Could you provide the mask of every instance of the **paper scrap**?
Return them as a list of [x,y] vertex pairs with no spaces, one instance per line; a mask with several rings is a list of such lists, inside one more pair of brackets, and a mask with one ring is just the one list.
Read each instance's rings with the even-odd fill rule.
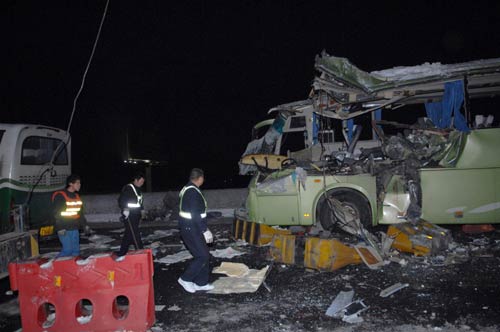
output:
[[210,250],[211,255],[217,258],[232,258],[236,256],[244,255],[246,253],[233,249],[232,247],[228,247],[224,249],[218,249],[211,251]]

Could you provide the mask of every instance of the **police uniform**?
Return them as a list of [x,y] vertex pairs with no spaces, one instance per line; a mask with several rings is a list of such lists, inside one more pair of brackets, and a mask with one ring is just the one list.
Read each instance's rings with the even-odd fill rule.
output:
[[62,250],[58,255],[58,257],[71,256],[78,256],[80,252],[79,243],[79,231],[81,224],[85,222],[82,209],[83,207],[83,203],[78,193],[76,192],[71,192],[65,189],[63,190],[54,192],[52,196],[53,212],[55,220],[55,229],[62,245]]
[[141,218],[141,212],[143,209],[143,197],[140,188],[131,183],[124,186],[118,200],[119,206],[123,212],[127,208],[130,213],[128,217],[123,219],[125,226],[125,230],[119,252],[116,254],[120,256],[126,255],[131,244],[135,245],[136,249],[143,249],[143,245],[139,230],[139,226]]
[[207,204],[205,199],[199,188],[190,181],[180,192],[179,215],[179,226],[183,242],[186,246],[194,258],[188,266],[181,277],[182,280],[195,283],[196,285],[201,286],[208,284],[209,272],[209,250],[203,234],[207,229],[206,212],[207,208]]

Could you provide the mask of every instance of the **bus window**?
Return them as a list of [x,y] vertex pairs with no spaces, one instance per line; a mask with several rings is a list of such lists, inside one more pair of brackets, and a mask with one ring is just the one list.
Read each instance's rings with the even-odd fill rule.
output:
[[280,155],[288,155],[288,152],[295,152],[301,150],[305,148],[305,131],[297,131],[295,132],[284,132],[282,138],[280,150]]
[[334,131],[332,130],[324,130],[318,132],[318,141],[325,144],[326,143],[334,143]]
[[[57,139],[37,136],[30,136],[25,139],[22,146],[21,164],[26,165],[41,165],[49,163],[55,150],[56,150],[61,141]],[[68,158],[65,145],[58,153],[54,161],[54,165],[68,165]]]
[[371,113],[367,113],[360,116],[359,116],[354,119],[354,123],[357,125],[361,125],[362,127],[361,135],[360,136],[360,140],[372,140],[373,138],[371,119]]
[[304,128],[306,125],[306,120],[305,116],[292,116],[290,122],[290,129]]

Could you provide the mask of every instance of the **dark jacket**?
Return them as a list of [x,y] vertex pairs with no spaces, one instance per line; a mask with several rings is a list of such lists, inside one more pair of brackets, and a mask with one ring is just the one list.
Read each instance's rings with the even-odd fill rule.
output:
[[132,184],[128,184],[123,187],[118,199],[118,203],[121,210],[129,209],[131,215],[136,215],[136,216],[141,214],[141,210],[143,210],[143,201],[141,189]]
[[[194,223],[198,223],[200,225],[203,232],[207,230],[207,225],[206,216],[204,219],[201,215],[206,212],[206,204],[203,196],[194,188],[188,188],[184,193],[181,200],[180,205],[180,211],[188,212],[191,213],[192,219],[191,219]],[[191,181],[184,187],[192,186],[196,187]]]

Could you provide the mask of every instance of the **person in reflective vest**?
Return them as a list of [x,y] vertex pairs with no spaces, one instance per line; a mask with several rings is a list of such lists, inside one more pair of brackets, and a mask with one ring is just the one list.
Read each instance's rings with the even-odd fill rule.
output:
[[83,215],[83,203],[78,193],[81,187],[81,180],[79,176],[74,174],[67,177],[66,182],[66,188],[63,190],[54,192],[52,196],[53,213],[55,220],[55,229],[63,248],[57,257],[72,256],[78,256],[80,252],[79,235],[79,228],[87,223]]
[[143,197],[141,189],[145,181],[144,175],[142,173],[138,173],[133,177],[132,182],[124,186],[118,199],[118,203],[121,210],[121,216],[120,220],[124,222],[125,226],[125,230],[119,251],[115,254],[118,256],[116,260],[118,261],[122,260],[127,253],[131,244],[135,246],[136,250],[143,249],[143,245],[139,230],[139,226],[143,209]]
[[213,285],[209,284],[209,250],[207,244],[213,241],[212,233],[207,229],[207,203],[202,193],[199,189],[204,182],[204,173],[201,169],[195,168],[190,173],[189,183],[180,191],[179,214],[179,226],[183,242],[190,252],[193,257],[193,259],[177,282],[188,292],[193,293],[200,290],[209,290],[213,289]]

